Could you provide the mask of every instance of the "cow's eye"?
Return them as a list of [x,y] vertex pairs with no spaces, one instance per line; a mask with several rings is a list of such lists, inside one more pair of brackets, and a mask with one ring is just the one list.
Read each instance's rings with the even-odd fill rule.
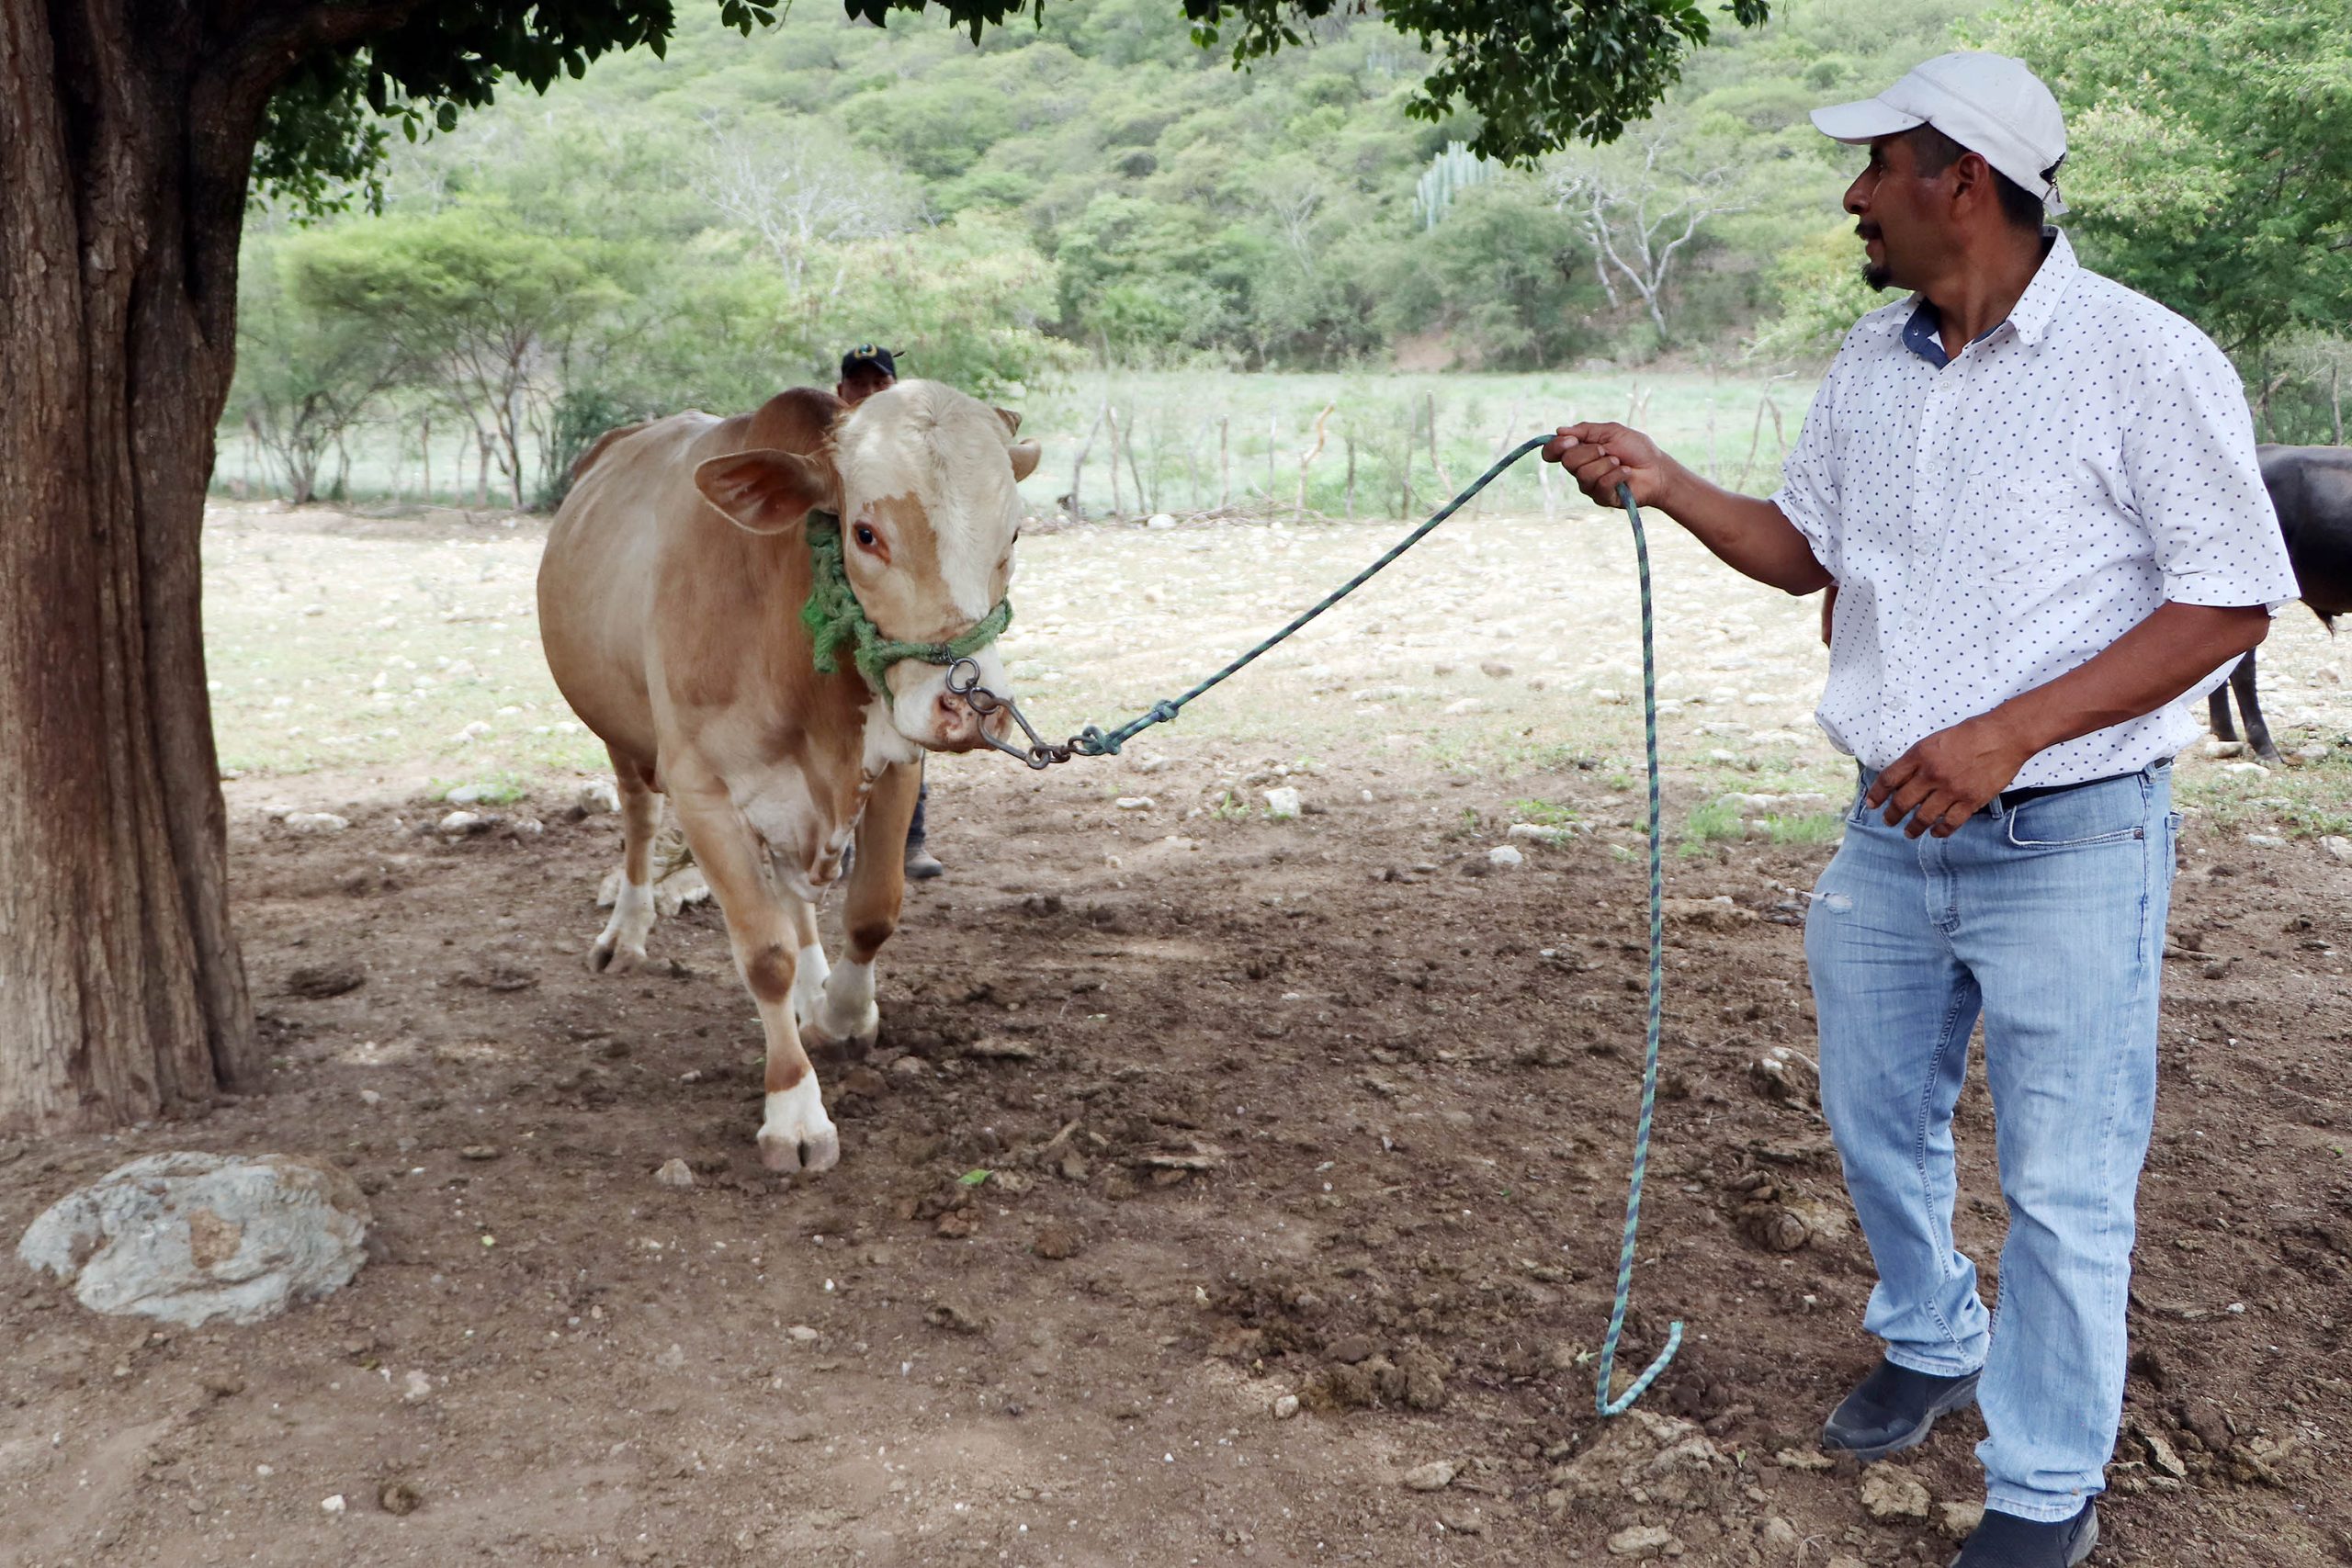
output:
[[869,550],[876,549],[877,543],[876,533],[869,525],[860,524],[855,528],[854,536],[861,547]]

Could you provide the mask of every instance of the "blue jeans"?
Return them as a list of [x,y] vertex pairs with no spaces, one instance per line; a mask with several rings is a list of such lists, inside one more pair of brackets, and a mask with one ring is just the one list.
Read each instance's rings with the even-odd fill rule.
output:
[[[1818,1015],[1823,1104],[1879,1278],[1863,1321],[1897,1365],[1944,1377],[1983,1370],[1978,1399],[1989,1436],[1979,1447],[1991,1507],[2034,1520],[2067,1519],[2101,1489],[2120,1418],[2126,1364],[2126,1312],[2136,1187],[2153,1126],[2160,967],[2179,819],[2171,814],[2168,763],[2143,773],[1979,813],[1947,839],[1909,839],[1857,799],[1840,848],[1819,881],[1806,920],[1806,950]],[[1951,1224],[1957,1184],[1951,1124],[1980,1012],[2008,1232],[2001,1257],[1997,1319],[1979,1301],[1973,1263],[1955,1248]]]

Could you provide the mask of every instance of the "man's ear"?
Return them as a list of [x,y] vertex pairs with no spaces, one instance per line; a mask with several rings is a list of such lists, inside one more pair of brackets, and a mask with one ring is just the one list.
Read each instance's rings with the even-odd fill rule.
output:
[[1017,436],[1022,421],[1022,417],[1018,412],[1001,408],[992,410],[1006,425],[1009,435]]
[[1037,441],[1033,439],[1014,442],[1008,449],[1016,483],[1025,479],[1037,467],[1041,459],[1041,447]]
[[836,480],[830,468],[818,460],[781,450],[766,449],[726,455],[702,462],[695,470],[695,482],[701,494],[735,525],[753,535],[771,536],[799,526],[811,508],[838,508]]

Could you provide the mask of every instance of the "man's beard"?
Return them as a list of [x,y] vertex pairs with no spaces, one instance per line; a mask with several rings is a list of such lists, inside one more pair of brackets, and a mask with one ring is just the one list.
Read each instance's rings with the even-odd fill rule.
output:
[[1861,271],[1861,276],[1866,285],[1875,291],[1884,291],[1892,286],[1893,279],[1890,267],[1884,264],[1865,262]]

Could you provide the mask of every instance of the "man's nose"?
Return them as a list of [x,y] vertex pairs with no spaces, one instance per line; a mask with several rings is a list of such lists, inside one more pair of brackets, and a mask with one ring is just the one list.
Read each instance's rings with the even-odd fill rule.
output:
[[1860,217],[1868,208],[1866,186],[1868,175],[1856,177],[1845,193],[1842,204],[1843,209],[1849,214]]

